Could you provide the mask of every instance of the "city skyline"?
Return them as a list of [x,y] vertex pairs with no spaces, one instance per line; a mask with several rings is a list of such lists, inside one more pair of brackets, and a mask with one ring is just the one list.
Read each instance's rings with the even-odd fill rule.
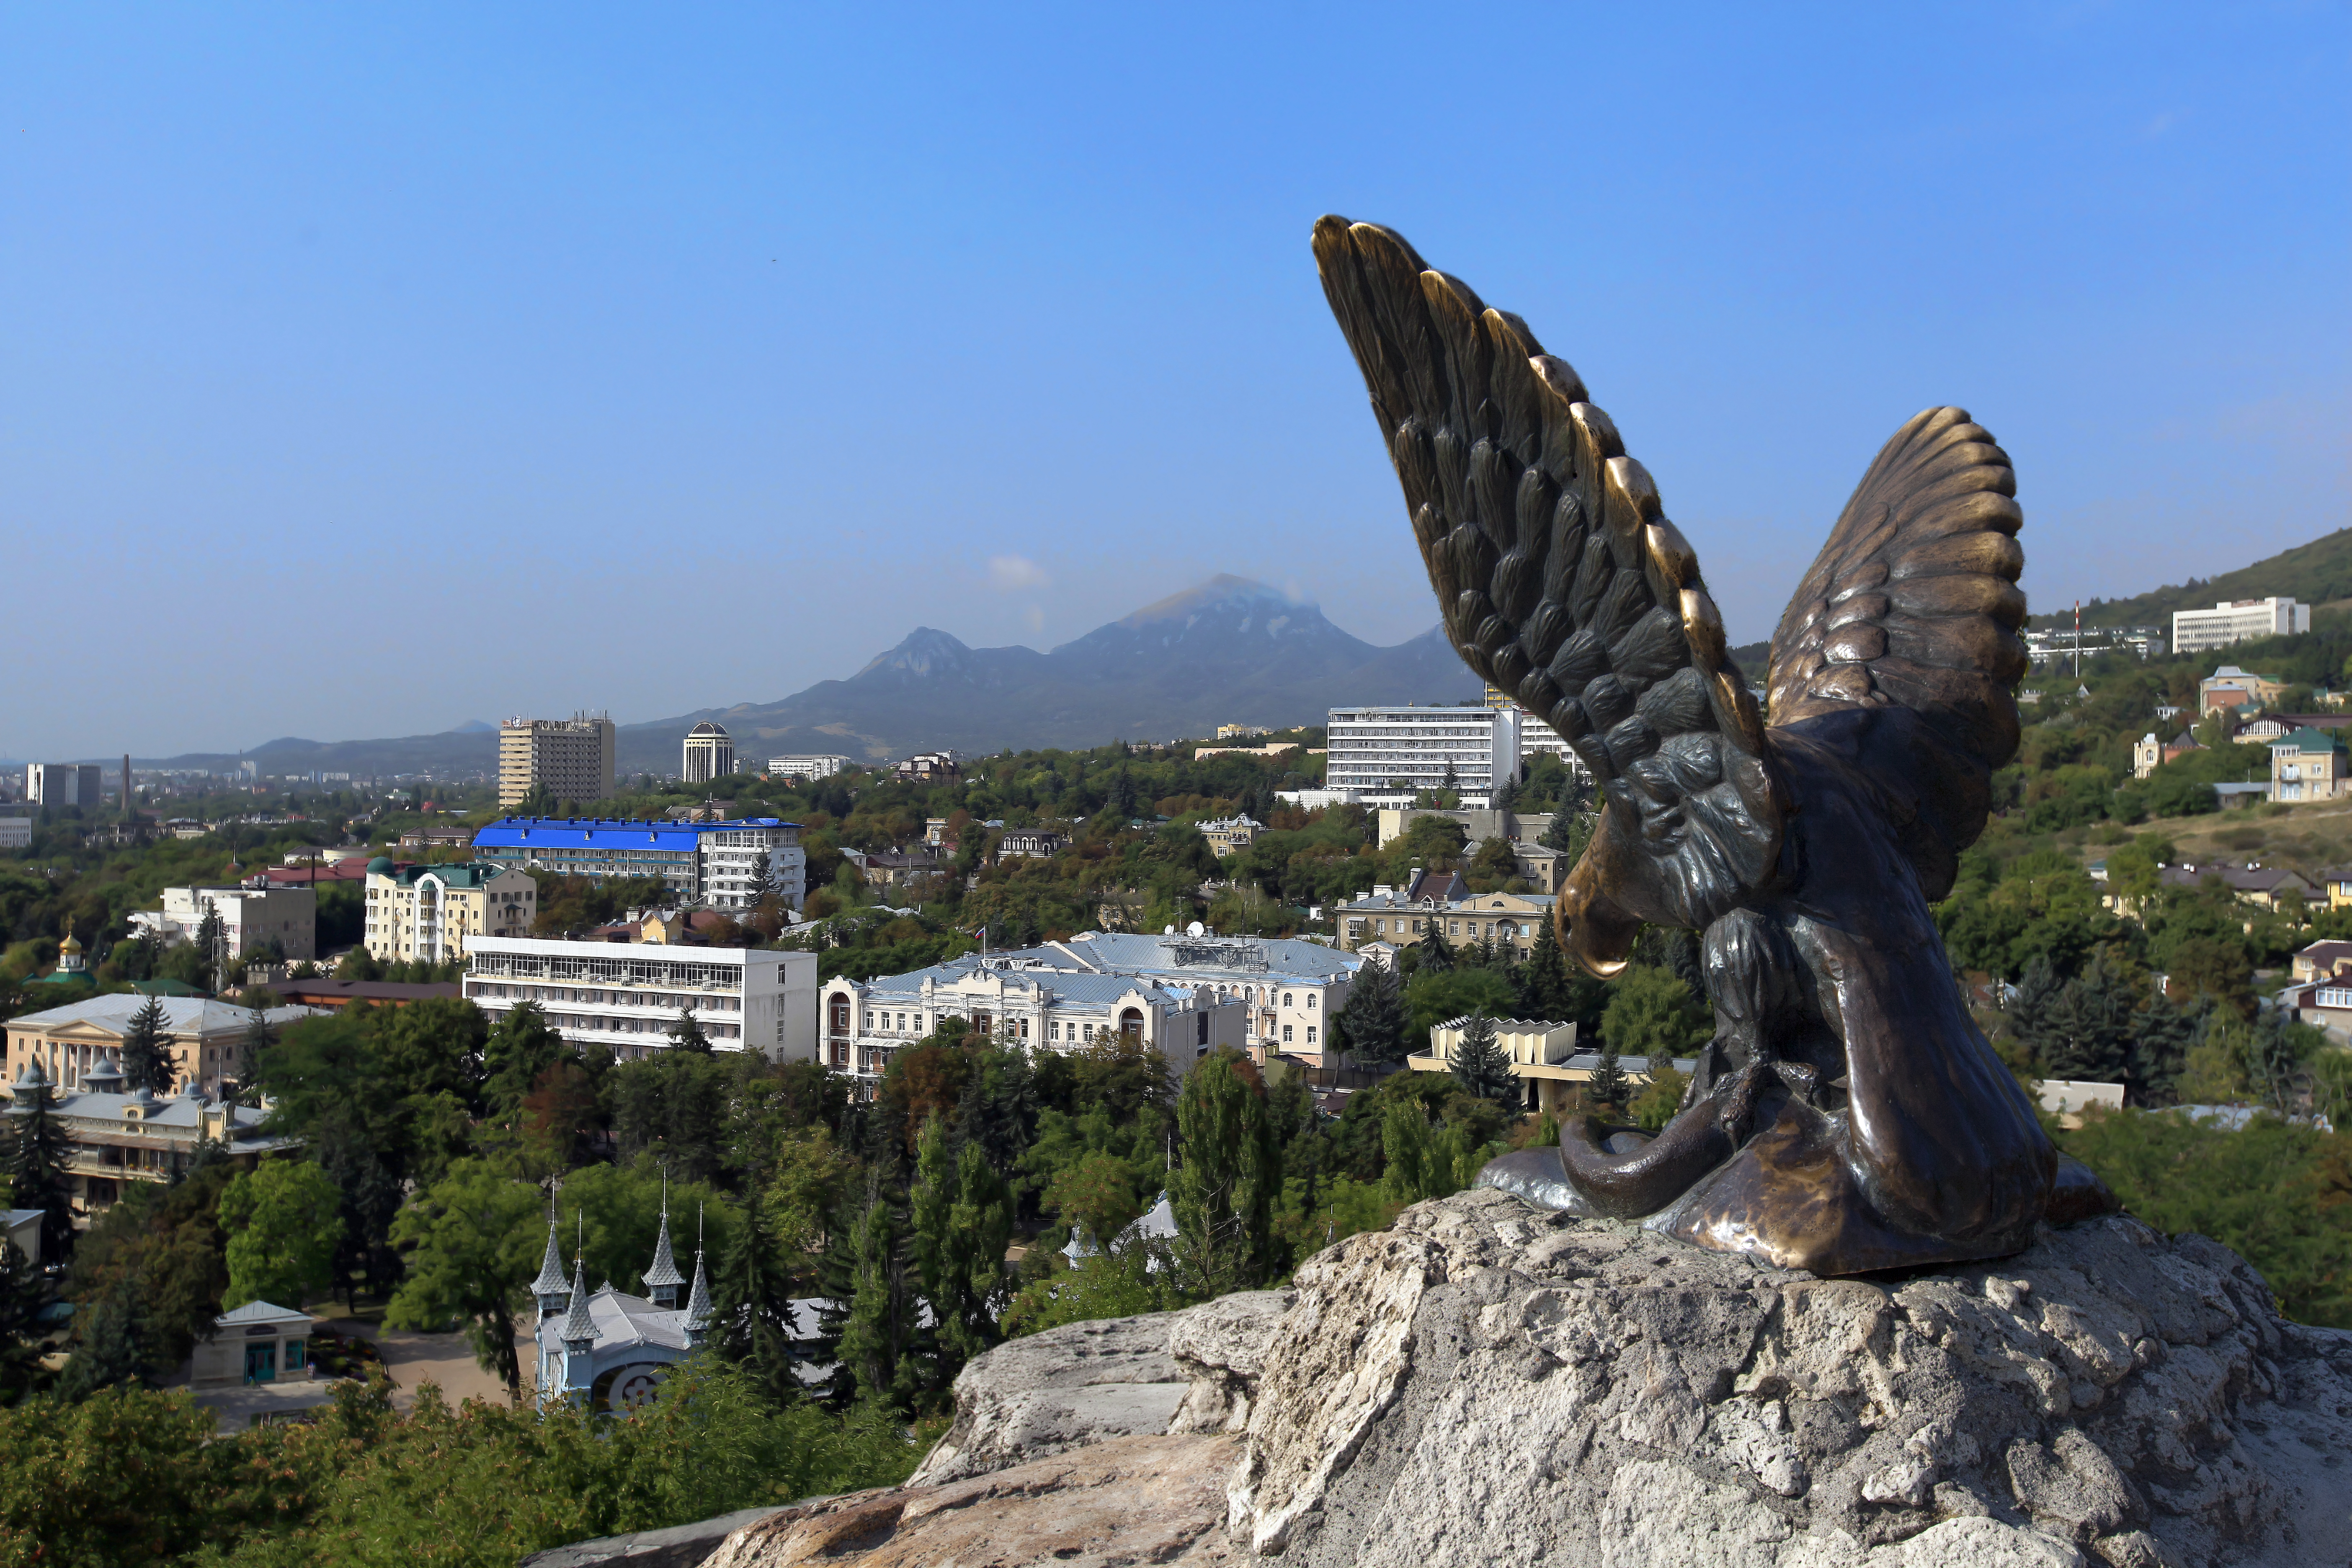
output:
[[[0,752],[32,758],[171,753],[286,735],[410,734],[590,702],[640,719],[779,696],[847,672],[919,624],[980,647],[1054,647],[1181,584],[1231,571],[1307,594],[1356,637],[1391,647],[1430,625],[1426,583],[1305,243],[1321,211],[1395,225],[1579,367],[1698,551],[1737,642],[1759,639],[1879,443],[1931,402],[1969,405],[2017,460],[2036,605],[2179,582],[2328,532],[2344,516],[2345,18],[2336,12],[1986,12],[1957,51],[1934,16],[1687,14],[1671,26],[1506,10],[1450,37],[1413,13],[1182,17],[636,17],[616,10],[413,11],[397,17],[18,15],[8,23],[0,285],[25,302],[0,395],[0,510],[18,548],[17,688]],[[519,631],[476,637],[462,605],[525,605]],[[110,657],[88,635],[92,605],[151,648]],[[439,595],[453,618],[427,634],[404,608]],[[1490,39],[1506,35],[1528,79],[1499,80]]]

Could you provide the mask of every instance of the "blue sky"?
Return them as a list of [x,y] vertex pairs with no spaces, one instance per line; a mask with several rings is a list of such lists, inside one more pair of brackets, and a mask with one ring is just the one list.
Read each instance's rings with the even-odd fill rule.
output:
[[1315,283],[1307,234],[1322,211],[1391,224],[1577,365],[1696,545],[1738,639],[1763,637],[1875,447],[1920,406],[1966,405],[2017,461],[2036,606],[2226,569],[2345,524],[2351,26],[2342,6],[1349,7],[36,7],[0,12],[0,508],[11,653],[0,756],[102,755],[441,731],[468,719],[603,706],[625,721],[781,695],[854,668],[921,623],[980,644],[1054,645],[1219,570],[1286,586],[1376,643],[1417,634],[1435,615],[1357,378]]

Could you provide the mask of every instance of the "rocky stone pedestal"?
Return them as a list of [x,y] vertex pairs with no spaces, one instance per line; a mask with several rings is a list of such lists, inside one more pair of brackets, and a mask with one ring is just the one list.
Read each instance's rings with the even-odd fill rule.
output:
[[2284,1323],[2252,1270],[2224,1247],[2114,1216],[2050,1232],[2013,1258],[1885,1279],[1826,1280],[1681,1246],[1634,1227],[1538,1212],[1500,1191],[1477,1190],[1409,1209],[1391,1231],[1349,1238],[1303,1267],[1290,1293],[1258,1292],[1174,1314],[1069,1326],[981,1357],[959,1379],[957,1425],[908,1487],[787,1509],[738,1531],[708,1561],[717,1568],[804,1563],[1011,1564],[1256,1560],[1381,1568],[1511,1563],[1904,1568],[2018,1564],[2132,1568],[2352,1563],[2352,1335]]

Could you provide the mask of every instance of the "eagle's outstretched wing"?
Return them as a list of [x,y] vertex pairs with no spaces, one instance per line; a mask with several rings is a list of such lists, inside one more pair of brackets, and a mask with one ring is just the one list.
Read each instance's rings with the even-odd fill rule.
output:
[[1620,967],[1641,921],[1703,928],[1770,878],[1780,851],[1784,805],[1766,764],[1762,721],[1738,669],[1727,657],[1721,623],[1688,543],[1662,512],[1654,486],[1567,363],[1548,354],[1518,318],[1486,308],[1461,281],[1433,271],[1393,232],[1327,216],[1315,226],[1314,246],[1326,293],[1367,383],[1451,640],[1471,668],[1553,727],[1589,767],[1607,800],[1601,826],[1561,900],[1573,952],[1600,973]]
[[2009,458],[1963,409],[1939,406],[1916,416],[1885,445],[1854,492],[1775,631],[1768,693],[1772,727],[1844,725],[1869,731],[1871,710],[1905,710],[1916,718],[1854,737],[1857,753],[1901,800],[1890,801],[1929,900],[1948,894],[1959,853],[1981,833],[1989,804],[1990,773],[2011,758],[2020,742],[2014,687],[2029,662],[2016,634],[2025,614],[2025,598],[2015,584],[2024,558],[2015,537],[2022,520]]

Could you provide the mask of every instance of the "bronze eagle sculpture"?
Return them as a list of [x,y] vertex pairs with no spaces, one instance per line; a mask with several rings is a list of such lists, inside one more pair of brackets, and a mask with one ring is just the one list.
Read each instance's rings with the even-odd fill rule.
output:
[[1991,774],[2020,744],[2014,685],[2027,668],[2014,472],[2001,447],[1960,408],[1933,407],[1906,423],[1872,463],[1778,625],[1767,675],[1768,723],[1735,662],[1692,547],[1664,513],[1654,484],[1568,363],[1547,353],[1520,318],[1491,308],[1387,228],[1325,216],[1312,237],[1325,293],[1363,376],[1452,644],[1473,670],[1557,731],[1590,773],[1605,804],[1554,910],[1563,950],[1604,980],[1622,970],[1644,925],[1698,931],[1706,989],[1717,1020],[1678,1114],[1655,1135],[1574,1117],[1558,1146],[1503,1156],[1479,1178],[1556,1208],[1633,1220],[1692,1243],[1830,1275],[2000,1256],[2028,1246],[2036,1226],[2114,1206],[2094,1175],[2054,1148],[2026,1094],[1969,1016],[1932,914],[1989,816]]

